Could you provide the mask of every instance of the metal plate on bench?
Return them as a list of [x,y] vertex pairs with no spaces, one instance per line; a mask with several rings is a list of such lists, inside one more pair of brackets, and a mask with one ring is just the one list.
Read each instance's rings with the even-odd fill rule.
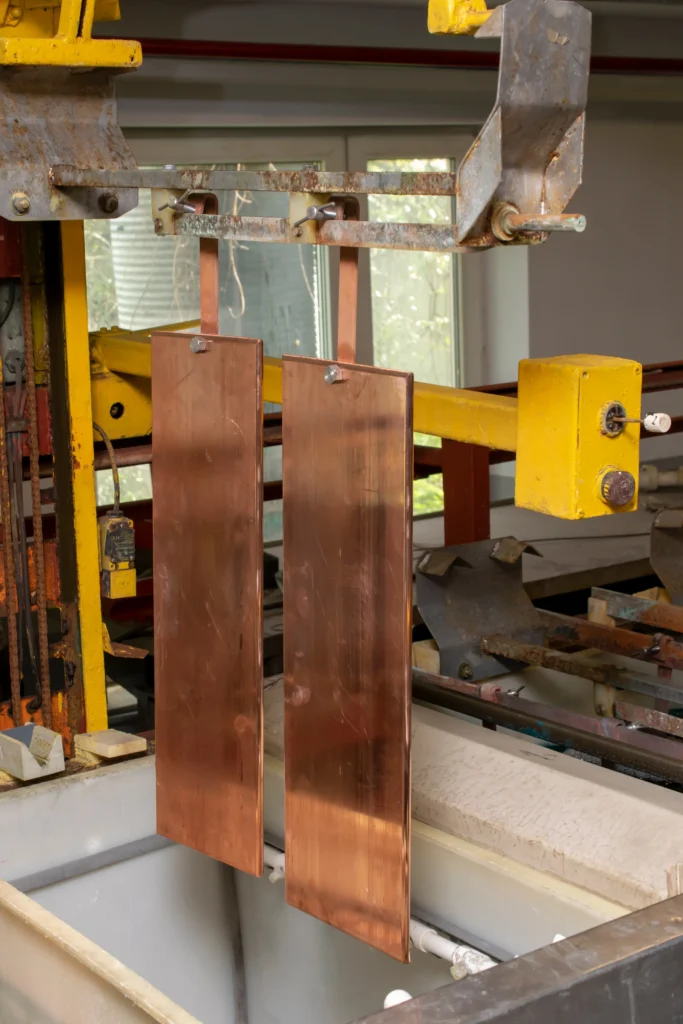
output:
[[154,559],[157,792],[157,824],[159,833],[237,868],[259,876],[263,869],[262,653],[262,585],[263,563],[262,522],[262,341],[204,335],[208,350],[194,354],[187,335],[159,333],[152,338],[153,377]]
[[405,962],[409,959],[410,767],[412,532],[412,375],[343,364],[343,379],[329,384],[325,376],[331,365],[311,358],[283,357],[283,407],[286,888],[289,903]]

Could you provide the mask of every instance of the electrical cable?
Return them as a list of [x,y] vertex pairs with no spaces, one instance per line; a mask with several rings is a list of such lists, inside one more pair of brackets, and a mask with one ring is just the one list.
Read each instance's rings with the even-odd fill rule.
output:
[[117,515],[120,511],[120,495],[121,497],[119,471],[114,448],[110,439],[103,429],[97,423],[93,422],[93,427],[97,433],[101,436],[107,450],[111,464],[112,475],[114,488],[114,503],[112,511]]

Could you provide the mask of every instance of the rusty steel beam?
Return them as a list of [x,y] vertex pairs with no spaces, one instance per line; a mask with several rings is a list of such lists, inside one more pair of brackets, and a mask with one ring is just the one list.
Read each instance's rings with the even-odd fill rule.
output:
[[494,635],[485,637],[482,642],[482,653],[549,669],[580,678],[599,684],[637,692],[674,701],[683,701],[683,687],[667,677],[643,675],[622,669],[610,664],[594,664],[582,661],[566,653],[531,644],[519,642],[509,638]]
[[657,736],[630,728],[624,723],[611,718],[589,716],[521,698],[513,691],[492,687],[476,696],[465,691],[460,681],[413,669],[413,698],[529,735],[533,735],[549,743],[562,745],[679,783],[683,783],[683,745],[675,739]]
[[632,595],[620,593],[600,588],[593,588],[590,595],[605,602],[607,614],[613,618],[641,624],[652,628],[666,630],[677,633],[683,633],[683,607],[650,600]]
[[[207,168],[177,169],[152,168],[130,169],[80,169],[72,166],[60,165],[52,168],[49,174],[52,184],[60,188],[142,188],[180,190],[237,191],[265,191],[291,193],[358,195],[369,194],[435,196],[455,196],[457,189],[457,175],[452,172],[339,172],[319,171],[312,167],[294,171],[237,171]],[[262,218],[243,218],[248,221]]]
[[638,725],[643,728],[656,731],[683,738],[683,719],[665,713],[661,711],[617,700],[615,704],[615,718]]
[[543,623],[548,627],[548,641],[552,646],[573,644],[660,664],[672,669],[683,670],[683,644],[669,636],[659,634],[655,636],[634,632],[630,630],[606,625],[543,610],[538,611]]

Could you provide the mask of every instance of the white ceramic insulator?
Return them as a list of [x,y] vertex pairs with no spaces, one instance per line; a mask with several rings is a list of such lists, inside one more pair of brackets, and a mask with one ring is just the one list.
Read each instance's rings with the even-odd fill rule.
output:
[[406,1002],[411,1001],[413,997],[409,993],[404,990],[397,989],[389,992],[384,1001],[384,1009],[389,1009]]
[[666,434],[670,431],[672,424],[671,418],[667,413],[655,413],[645,416],[643,423],[646,430],[652,433]]

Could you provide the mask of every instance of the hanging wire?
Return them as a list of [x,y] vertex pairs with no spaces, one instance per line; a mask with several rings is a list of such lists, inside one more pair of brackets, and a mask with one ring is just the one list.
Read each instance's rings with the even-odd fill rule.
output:
[[118,514],[120,510],[120,495],[121,497],[119,471],[114,449],[111,440],[105,432],[97,423],[93,422],[93,428],[101,437],[106,447],[110,459],[114,489],[114,498],[113,513]]

